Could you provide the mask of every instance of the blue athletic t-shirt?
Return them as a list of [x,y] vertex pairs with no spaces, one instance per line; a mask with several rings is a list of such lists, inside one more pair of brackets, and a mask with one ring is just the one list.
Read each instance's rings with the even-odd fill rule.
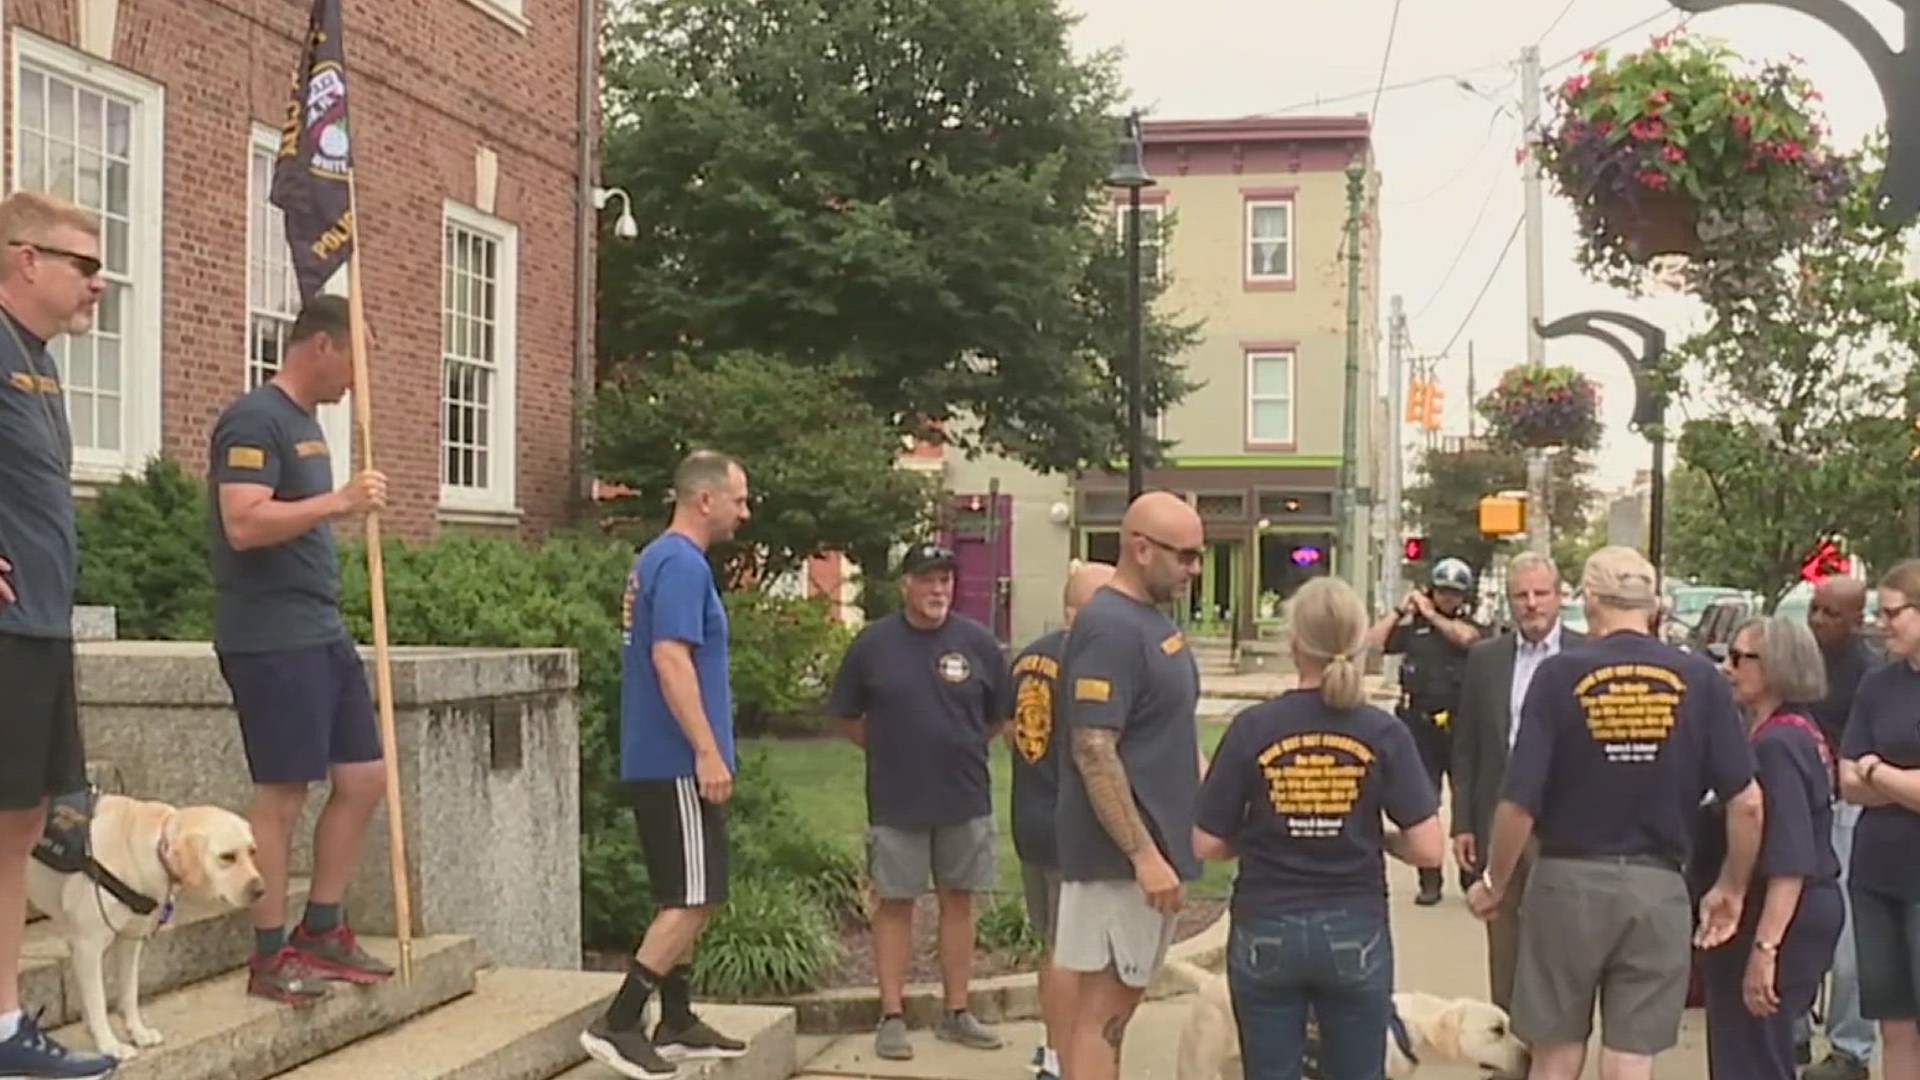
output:
[[736,769],[729,674],[728,619],[704,551],[685,535],[669,531],[647,544],[632,564],[622,600],[623,631],[620,759],[622,780],[655,780],[694,776],[694,751],[665,701],[651,653],[655,641],[677,640],[689,643],[703,707],[717,745],[730,770]]

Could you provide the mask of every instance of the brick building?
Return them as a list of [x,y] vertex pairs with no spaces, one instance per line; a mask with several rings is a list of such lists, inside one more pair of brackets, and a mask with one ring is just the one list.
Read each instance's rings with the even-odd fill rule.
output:
[[[345,14],[364,292],[375,343],[370,353],[376,463],[392,480],[388,532],[423,538],[448,525],[536,533],[564,519],[577,487],[571,455],[576,358],[591,355],[590,320],[578,320],[581,255],[590,274],[593,223],[581,234],[581,153],[580,0],[345,0]],[[309,14],[311,0],[15,0],[4,7],[6,187],[51,190],[101,214],[109,286],[92,335],[55,344],[68,389],[76,446],[75,481],[82,486],[110,479],[163,452],[202,472],[209,426],[223,404],[272,370],[298,303],[278,211],[266,201],[271,164]],[[341,476],[357,461],[349,402],[322,410]]]

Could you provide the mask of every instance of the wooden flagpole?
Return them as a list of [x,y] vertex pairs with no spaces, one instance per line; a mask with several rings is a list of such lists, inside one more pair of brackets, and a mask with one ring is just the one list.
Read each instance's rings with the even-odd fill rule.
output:
[[[393,698],[379,510],[369,510],[364,519],[375,664],[376,699],[385,778],[385,800],[388,824],[389,860],[399,952],[398,969],[403,986],[412,985],[412,934],[410,889],[405,850],[405,836]],[[353,239],[349,252],[348,291],[356,439],[362,471],[374,469],[371,398],[362,281],[355,179],[350,171],[347,179]]]

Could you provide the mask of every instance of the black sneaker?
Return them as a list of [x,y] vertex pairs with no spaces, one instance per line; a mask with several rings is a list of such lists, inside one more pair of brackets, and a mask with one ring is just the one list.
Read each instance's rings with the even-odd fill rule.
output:
[[589,1056],[631,1080],[669,1080],[677,1073],[677,1066],[663,1058],[641,1028],[616,1031],[609,1026],[604,1014],[592,1022],[579,1038],[580,1044]]
[[1867,1065],[1841,1052],[1832,1051],[1820,1062],[1809,1067],[1801,1074],[1802,1080],[1868,1080],[1871,1071]]
[[721,1034],[703,1021],[694,1016],[690,1022],[680,1026],[663,1018],[653,1031],[652,1042],[662,1057],[671,1060],[704,1059],[731,1059],[745,1055],[747,1043]]

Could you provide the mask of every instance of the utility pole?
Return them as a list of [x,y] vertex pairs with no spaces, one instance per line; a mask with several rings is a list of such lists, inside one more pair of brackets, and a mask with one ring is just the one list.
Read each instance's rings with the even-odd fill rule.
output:
[[1361,221],[1366,164],[1356,157],[1347,167],[1348,216],[1346,241],[1348,278],[1347,287],[1346,354],[1343,435],[1340,481],[1342,512],[1342,533],[1340,547],[1340,567],[1348,584],[1363,595],[1364,551],[1358,528],[1358,445],[1360,318]]
[[[1545,344],[1537,329],[1544,316],[1544,292],[1542,183],[1539,163],[1531,152],[1526,156],[1523,174],[1524,238],[1526,284],[1527,354],[1529,365],[1542,365],[1545,359]],[[1552,540],[1549,511],[1551,496],[1550,476],[1546,452],[1537,449],[1527,451],[1527,490],[1526,529],[1531,550],[1544,556],[1550,553]],[[1530,143],[1538,134],[1540,124],[1541,72],[1537,46],[1524,46],[1521,55],[1521,77],[1523,138]]]
[[1404,443],[1403,419],[1405,322],[1402,296],[1391,296],[1388,336],[1388,441],[1389,459],[1386,475],[1386,522],[1383,552],[1384,604],[1395,604],[1402,596],[1401,575],[1402,571]]
[[1477,431],[1476,412],[1477,392],[1475,358],[1475,342],[1470,339],[1468,344],[1466,389],[1467,407],[1467,433],[1469,444],[1475,438]]

